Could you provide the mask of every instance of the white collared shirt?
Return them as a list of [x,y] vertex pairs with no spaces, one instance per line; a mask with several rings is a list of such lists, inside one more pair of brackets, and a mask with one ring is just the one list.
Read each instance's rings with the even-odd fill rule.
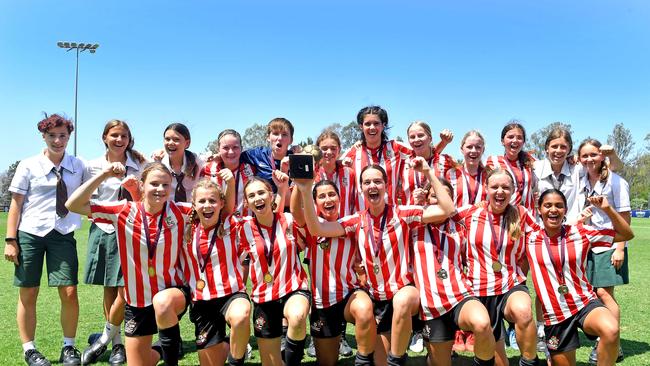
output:
[[[110,177],[102,182],[99,186],[93,193],[91,197],[92,200],[106,202],[111,201],[115,202],[118,201],[119,191],[122,179],[117,177]],[[106,155],[103,155],[86,163],[86,173],[85,180],[88,180],[97,175],[102,173],[105,168],[111,164],[106,160]],[[133,176],[140,180],[141,173],[146,163],[139,163],[130,152],[126,152],[127,159],[125,164],[126,172],[126,176]],[[112,224],[101,223],[94,223],[103,231],[107,233],[112,233],[116,231]]]
[[[191,199],[191,196],[193,188],[196,183],[200,178],[200,174],[205,164],[204,160],[196,154],[194,154],[196,159],[197,169],[194,178],[188,176],[184,176],[182,182],[186,192],[186,196],[188,203]],[[165,152],[161,161],[160,162],[168,168],[172,173],[174,172],[171,166],[169,155]],[[177,183],[176,177],[172,177],[171,188],[171,199],[174,200],[174,194],[176,189]],[[185,154],[183,157],[183,164],[181,168],[181,172],[185,172],[187,161]]]
[[[56,213],[56,194],[57,176],[51,169],[56,167],[43,153],[24,159],[19,163],[9,188],[9,192],[24,195],[24,203],[22,208],[18,230],[34,235],[42,237],[54,229],[63,234],[67,234],[81,227],[80,215],[70,211],[65,217],[59,217]],[[68,197],[83,183],[85,175],[85,167],[83,161],[66,153],[63,158],[59,167],[62,168],[62,176],[67,188]]]
[[567,200],[567,209],[566,216],[569,221],[577,218],[580,212],[578,200],[578,188],[582,169],[580,165],[573,165],[565,161],[560,172],[560,175],[556,177],[553,172],[549,159],[534,161],[533,167],[535,176],[537,177],[537,187],[540,194],[550,189],[558,189],[564,194]]

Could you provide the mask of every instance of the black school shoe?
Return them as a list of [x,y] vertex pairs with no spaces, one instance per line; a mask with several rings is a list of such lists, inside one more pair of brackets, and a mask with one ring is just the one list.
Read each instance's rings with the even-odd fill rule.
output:
[[126,363],[126,356],[125,349],[124,345],[120,344],[115,344],[117,345],[113,345],[111,353],[109,360],[109,364],[113,366],[115,366],[122,365]]
[[98,339],[83,351],[81,358],[81,364],[85,365],[89,365],[97,362],[98,359],[103,355],[107,348],[106,345],[102,344]]
[[81,365],[81,355],[79,351],[73,346],[64,346],[61,351],[59,362],[65,366],[74,366]]
[[24,358],[25,358],[25,362],[30,366],[51,366],[51,364],[39,351],[35,349],[31,349],[26,352]]

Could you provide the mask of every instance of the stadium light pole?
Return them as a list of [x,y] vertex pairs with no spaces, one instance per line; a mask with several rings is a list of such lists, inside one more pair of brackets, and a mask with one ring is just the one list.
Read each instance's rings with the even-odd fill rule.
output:
[[77,157],[77,133],[78,131],[77,114],[78,87],[79,53],[87,50],[91,53],[95,53],[100,44],[67,42],[63,42],[59,41],[61,42],[57,42],[57,46],[64,49],[68,52],[72,50],[76,50],[76,61],[75,84],[75,89],[74,112],[74,144],[73,155]]

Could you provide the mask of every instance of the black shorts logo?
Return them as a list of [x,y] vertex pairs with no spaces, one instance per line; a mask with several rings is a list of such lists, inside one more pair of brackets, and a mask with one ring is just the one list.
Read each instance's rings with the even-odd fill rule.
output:
[[137,325],[137,323],[135,319],[129,319],[125,324],[125,333],[128,334],[132,334],[135,332]]
[[547,341],[547,348],[550,350],[555,350],[558,348],[559,344],[559,339],[555,336],[551,336]]
[[204,345],[207,340],[208,331],[207,330],[200,333],[196,340],[196,344],[199,345]]
[[261,331],[264,326],[266,323],[266,322],[263,316],[259,316],[255,321],[255,328],[260,331]]

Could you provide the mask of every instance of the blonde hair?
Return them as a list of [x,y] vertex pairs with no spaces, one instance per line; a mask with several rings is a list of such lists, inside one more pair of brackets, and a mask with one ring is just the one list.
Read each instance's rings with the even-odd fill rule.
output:
[[[465,134],[461,140],[460,145],[461,151],[467,139],[473,136],[479,138],[481,141],[483,145],[483,151],[481,155],[484,153],[485,149],[485,140],[482,134],[477,130],[473,129],[465,133]],[[483,168],[483,164],[482,159],[479,159],[479,166]],[[463,164],[462,164],[458,162],[456,166],[461,168]]]
[[[509,237],[510,237],[514,240],[518,240],[522,236],[521,225],[521,220],[518,208],[510,203],[508,203],[505,210],[503,215],[506,228],[507,228]],[[496,168],[488,172],[486,181],[489,186],[490,179],[494,176],[503,175],[508,177],[513,192],[514,194],[514,180],[511,174],[507,171],[500,168]]]
[[432,134],[430,126],[425,122],[420,120],[419,120],[412,122],[407,128],[407,135],[408,137],[408,133],[412,127],[416,126],[421,127],[428,136],[430,138],[432,138]]

